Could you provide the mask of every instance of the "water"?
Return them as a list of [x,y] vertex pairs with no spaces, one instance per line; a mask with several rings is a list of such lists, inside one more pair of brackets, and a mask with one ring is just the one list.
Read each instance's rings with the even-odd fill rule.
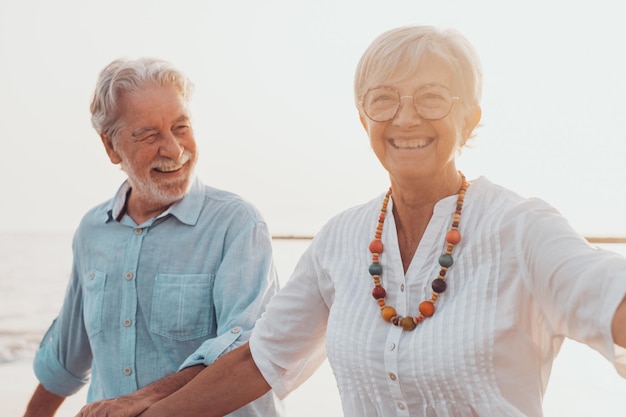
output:
[[[71,265],[71,233],[33,232],[26,233],[10,232],[0,232],[0,379],[3,388],[0,392],[0,407],[2,417],[20,416],[37,382],[31,370],[32,358],[41,337],[60,308]],[[544,402],[545,417],[587,417],[591,416],[622,417],[626,408],[626,381],[617,376],[612,366],[598,354],[583,345],[567,341],[564,346],[555,364]],[[328,416],[342,416],[336,385],[329,366],[326,362],[313,377],[286,399],[289,416],[299,417]],[[282,282],[287,279],[301,254],[310,242],[306,240],[274,240],[276,262]],[[85,389],[66,401],[56,417],[73,417],[84,401],[86,393]],[[626,245],[608,245],[609,248],[626,255]]]

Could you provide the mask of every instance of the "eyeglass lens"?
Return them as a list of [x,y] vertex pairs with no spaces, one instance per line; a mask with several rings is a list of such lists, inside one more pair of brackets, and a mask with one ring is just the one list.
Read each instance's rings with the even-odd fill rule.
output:
[[[413,100],[414,106],[419,116],[427,120],[437,120],[443,118],[450,112],[453,102],[453,98],[446,87],[438,85],[432,85],[421,88],[414,93]],[[401,99],[399,92],[393,88],[389,87],[377,87],[367,92],[364,97],[363,104],[363,109],[368,117],[373,120],[381,122],[393,119],[399,110]]]

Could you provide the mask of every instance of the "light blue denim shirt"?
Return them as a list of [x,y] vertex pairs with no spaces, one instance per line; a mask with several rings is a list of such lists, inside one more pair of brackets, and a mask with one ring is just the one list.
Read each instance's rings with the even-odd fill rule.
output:
[[[279,286],[272,257],[271,239],[266,224],[257,210],[237,195],[203,185],[199,180],[195,180],[190,192],[179,202],[157,217],[137,226],[128,215],[120,218],[129,186],[124,182],[113,199],[89,211],[82,220],[73,238],[73,267],[62,310],[46,334],[36,355],[34,367],[38,379],[47,390],[62,396],[72,395],[91,379],[88,395],[88,402],[125,395],[188,366],[212,363],[220,356],[247,341],[254,324]],[[278,416],[283,405],[270,393],[233,416]]]

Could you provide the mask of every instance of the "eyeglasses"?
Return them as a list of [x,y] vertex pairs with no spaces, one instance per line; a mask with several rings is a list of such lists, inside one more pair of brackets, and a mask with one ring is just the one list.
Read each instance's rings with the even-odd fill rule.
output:
[[363,110],[367,117],[376,122],[385,122],[393,119],[399,111],[401,99],[406,98],[412,98],[415,109],[419,116],[426,120],[438,120],[447,116],[452,109],[454,102],[460,99],[456,96],[452,96],[447,88],[441,85],[427,85],[417,90],[413,96],[401,96],[397,90],[391,87],[378,87],[368,90],[360,102]]

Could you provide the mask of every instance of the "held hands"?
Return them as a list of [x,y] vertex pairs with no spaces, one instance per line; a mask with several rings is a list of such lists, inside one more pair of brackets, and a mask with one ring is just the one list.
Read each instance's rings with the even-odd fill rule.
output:
[[[146,386],[133,393],[126,396],[100,401],[89,404],[82,408],[77,417],[136,417],[143,414],[149,407],[164,398],[174,393],[201,372],[206,367],[203,365],[195,365],[184,369],[161,379]],[[151,413],[155,416],[159,415]],[[170,416],[174,414],[167,414]]]
[[122,397],[104,400],[85,405],[75,417],[137,417],[151,405],[152,401],[147,396],[141,395],[137,393]]

